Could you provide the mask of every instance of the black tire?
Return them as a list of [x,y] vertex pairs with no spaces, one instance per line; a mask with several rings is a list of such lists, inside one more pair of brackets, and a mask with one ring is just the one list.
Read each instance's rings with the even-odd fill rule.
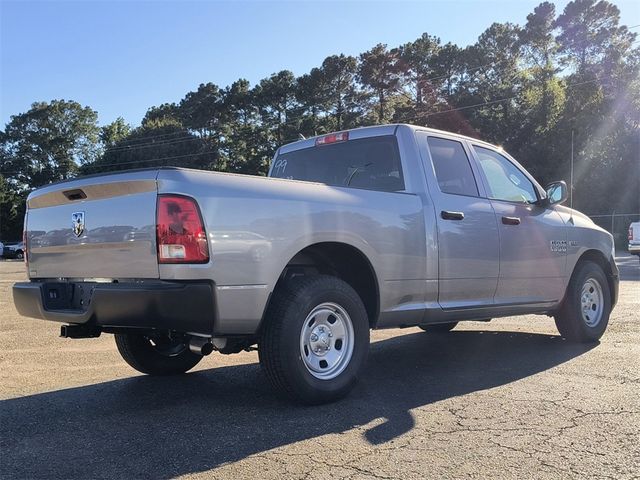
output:
[[446,333],[450,331],[457,326],[458,322],[448,322],[450,323],[431,324],[419,325],[419,328],[426,332],[437,333]]
[[24,254],[22,250],[18,250],[16,253],[16,259],[22,260],[24,258]]
[[[554,317],[558,331],[566,339],[575,342],[586,343],[598,341],[604,333],[607,327],[611,310],[611,298],[609,286],[606,275],[598,264],[590,261],[585,261],[578,264],[570,280],[562,305]],[[583,286],[589,291],[595,285],[586,283],[591,280],[600,285],[602,310],[596,323],[590,326],[589,322],[596,322],[595,317],[589,317],[591,308],[587,306],[585,315],[583,315]],[[595,310],[595,302],[591,307]],[[590,303],[587,299],[586,304]]]
[[[360,298],[350,285],[338,278],[322,275],[295,277],[277,289],[270,304],[263,324],[259,346],[259,360],[270,381],[279,394],[283,395],[296,402],[311,405],[335,401],[347,395],[353,388],[366,361],[369,345],[369,323],[365,308]],[[342,369],[333,379],[317,378],[306,365],[303,355],[306,351],[302,345],[303,327],[307,329],[316,324],[315,317],[306,320],[316,308],[327,303],[337,305],[347,314],[353,329],[352,341],[345,344],[353,346],[352,355],[342,362]],[[333,348],[337,350],[345,347],[334,338]]]
[[171,340],[168,335],[156,336],[155,337],[130,333],[115,334],[115,341],[119,352],[124,360],[132,367],[140,372],[151,375],[163,376],[181,374],[189,370],[199,363],[202,357],[190,351],[185,339],[178,337]]

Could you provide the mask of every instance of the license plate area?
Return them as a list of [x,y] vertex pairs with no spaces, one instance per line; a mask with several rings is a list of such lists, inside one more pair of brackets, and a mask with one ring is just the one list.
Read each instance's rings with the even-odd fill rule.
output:
[[61,310],[86,311],[89,307],[96,283],[74,282],[47,282],[42,285],[43,304],[45,309],[50,311]]

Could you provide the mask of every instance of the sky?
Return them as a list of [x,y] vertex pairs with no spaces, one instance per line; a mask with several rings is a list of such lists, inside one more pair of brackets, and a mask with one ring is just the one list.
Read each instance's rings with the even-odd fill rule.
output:
[[[120,116],[133,125],[138,125],[149,107],[167,102],[177,102],[189,91],[194,90],[202,83],[212,82],[223,87],[240,78],[247,78],[253,84],[279,70],[288,69],[300,75],[321,64],[327,56],[340,53],[358,55],[380,42],[394,47],[416,39],[425,32],[462,46],[470,45],[493,22],[526,23],[526,16],[543,0],[468,0],[395,2],[375,1],[326,2],[216,1],[93,1],[0,1],[0,129],[13,115],[26,111],[33,102],[57,99],[74,100],[98,111],[100,124],[107,124]],[[640,24],[640,2],[636,0],[612,0],[621,9],[621,23],[631,26]],[[560,0],[554,3],[559,13],[568,2]]]

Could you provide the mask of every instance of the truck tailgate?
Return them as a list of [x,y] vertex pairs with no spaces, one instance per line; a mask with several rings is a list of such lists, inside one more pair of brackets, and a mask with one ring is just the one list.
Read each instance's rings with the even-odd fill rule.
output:
[[28,273],[31,278],[159,278],[156,249],[155,223],[157,192],[157,170],[140,171],[89,177],[53,185],[38,190],[29,195],[26,222]]

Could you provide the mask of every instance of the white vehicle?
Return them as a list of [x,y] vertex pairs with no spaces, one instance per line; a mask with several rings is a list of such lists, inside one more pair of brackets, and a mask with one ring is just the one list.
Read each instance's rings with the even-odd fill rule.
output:
[[629,240],[628,249],[629,253],[640,256],[640,222],[634,222],[630,224],[628,234],[628,242]]
[[20,260],[24,258],[24,242],[14,242],[12,243],[8,243],[4,245],[4,249],[0,245],[0,250],[5,258],[12,259],[18,259]]

